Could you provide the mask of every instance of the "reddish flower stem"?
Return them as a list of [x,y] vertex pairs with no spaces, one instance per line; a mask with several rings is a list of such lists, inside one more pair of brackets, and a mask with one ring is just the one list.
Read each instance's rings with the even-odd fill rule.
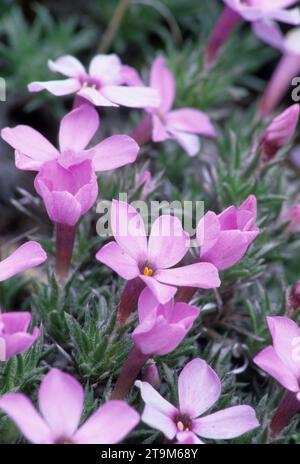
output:
[[133,139],[141,146],[151,141],[152,137],[152,119],[151,115],[146,115],[133,130],[131,134],[130,134]]
[[205,68],[208,69],[211,67],[216,59],[220,49],[230,35],[234,28],[241,19],[240,15],[230,8],[229,7],[225,7],[215,26],[207,44],[204,56],[204,60]]
[[283,398],[280,403],[271,421],[270,426],[271,438],[275,437],[289,424],[291,420],[300,410],[300,403],[296,396],[296,394],[288,391]]
[[117,309],[118,313],[117,318],[117,322],[119,326],[123,326],[132,312],[138,301],[139,296],[145,285],[140,278],[134,278],[136,279],[129,280],[126,284],[124,289]]
[[65,224],[57,223],[56,226],[56,274],[58,278],[61,282],[64,282],[68,276],[69,271],[71,263],[72,256],[75,238],[76,226],[70,226]]
[[143,367],[150,357],[150,355],[146,355],[141,352],[136,346],[133,346],[122,368],[116,384],[114,389],[112,393],[111,399],[116,400],[120,400],[124,399],[130,390],[134,383],[139,373]]

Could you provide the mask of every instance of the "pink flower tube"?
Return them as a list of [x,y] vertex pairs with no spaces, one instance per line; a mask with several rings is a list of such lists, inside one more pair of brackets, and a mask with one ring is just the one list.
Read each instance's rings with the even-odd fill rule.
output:
[[31,334],[28,330],[31,322],[31,314],[27,312],[10,312],[8,313],[0,313],[0,361],[6,361],[12,357],[29,349],[35,342],[39,336],[40,331],[36,326]]
[[35,408],[31,401],[24,395],[20,393],[8,393],[0,397],[0,409],[9,416],[28,440],[35,444],[114,444],[122,440],[139,423],[139,414],[123,401],[109,401],[97,409],[83,424],[79,426],[84,404],[84,390],[77,380],[70,375],[53,368],[43,379],[39,390],[38,399],[40,414]]
[[262,97],[259,109],[259,115],[263,117],[269,116],[280,102],[288,90],[292,90],[292,80],[299,75],[300,69],[300,28],[295,28],[289,31],[284,38],[279,28],[272,22],[267,23],[260,23],[256,25],[254,29],[257,36],[267,43],[281,51],[283,55],[276,68],[266,88]]
[[178,381],[178,388],[179,406],[174,406],[159,394],[152,386],[145,382],[138,381],[134,384],[140,389],[142,397],[145,403],[145,408],[142,415],[142,420],[151,427],[161,431],[167,439],[176,441],[183,444],[187,443],[200,444],[204,442],[197,437],[212,439],[230,439],[241,435],[254,429],[259,426],[254,409],[245,405],[234,406],[202,417],[203,413],[210,409],[219,398],[221,391],[221,383],[216,373],[204,360],[196,358],[187,364],[181,372]]
[[206,67],[210,67],[214,62],[221,48],[228,38],[234,28],[240,20],[245,20],[255,25],[271,19],[280,21],[284,23],[296,25],[300,25],[300,12],[299,8],[287,10],[286,8],[295,4],[298,0],[223,0],[226,5],[209,39],[205,52],[205,57],[204,59]]
[[100,55],[95,56],[91,61],[88,72],[85,69],[81,63],[74,57],[69,55],[63,56],[54,61],[50,60],[48,64],[50,69],[67,77],[67,79],[44,82],[34,82],[28,85],[29,92],[38,92],[45,89],[57,96],[74,94],[82,99],[91,103],[96,106],[125,106],[134,108],[155,107],[159,106],[159,97],[155,89],[148,88],[141,86],[128,87],[123,85],[124,81],[122,73],[123,66],[118,56],[114,54],[108,55]]

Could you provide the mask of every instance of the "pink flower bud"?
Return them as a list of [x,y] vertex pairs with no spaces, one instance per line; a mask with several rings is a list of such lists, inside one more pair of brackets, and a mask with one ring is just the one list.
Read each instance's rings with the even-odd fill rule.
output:
[[157,390],[159,390],[161,383],[161,382],[158,369],[155,363],[153,362],[150,364],[146,364],[142,370],[142,377],[143,381],[147,382],[151,385]]

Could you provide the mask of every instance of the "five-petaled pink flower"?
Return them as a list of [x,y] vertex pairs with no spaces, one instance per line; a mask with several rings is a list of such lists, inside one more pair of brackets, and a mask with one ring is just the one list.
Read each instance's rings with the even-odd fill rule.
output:
[[143,354],[150,355],[156,354],[159,355],[164,355],[174,350],[182,341],[192,326],[194,321],[199,315],[199,310],[197,307],[181,302],[174,304],[172,299],[167,303],[163,305],[159,303],[148,288],[145,288],[140,295],[138,303],[138,308],[139,324],[132,334],[132,338],[134,343]]
[[15,154],[16,166],[20,169],[37,171],[40,170],[43,164],[51,160],[56,160],[63,166],[67,168],[72,165],[87,160],[91,160],[93,164],[94,169],[99,172],[111,170],[125,165],[134,162],[136,159],[139,148],[136,142],[131,138],[125,135],[114,135],[107,138],[93,147],[85,149],[95,134],[99,126],[100,121],[96,110],[88,104],[84,104],[64,116],[60,124],[59,137],[59,151],[46,139],[41,134],[31,127],[23,125],[19,125],[14,128],[4,128],[1,133],[2,138],[15,149]]
[[300,108],[299,104],[292,105],[273,119],[272,121],[266,129],[260,142],[259,147],[262,153],[263,161],[270,161],[277,153],[280,149],[286,145],[293,136],[296,130],[299,119]]
[[268,346],[255,356],[254,363],[274,378],[286,389],[297,394],[297,398],[300,400],[300,388],[299,384],[300,376],[300,330],[296,323],[287,317],[274,316],[276,317],[267,317],[268,326],[272,337],[273,345]]
[[256,196],[250,195],[239,207],[231,206],[218,215],[211,211],[207,212],[199,222],[197,228],[197,239],[200,246],[200,260],[214,264],[220,270],[226,269],[237,263],[244,255],[250,245],[258,235],[259,229],[255,226],[256,216]]
[[129,87],[122,85],[124,81],[122,70],[123,66],[118,56],[114,54],[108,55],[100,55],[95,56],[91,61],[88,72],[85,69],[81,63],[74,57],[69,55],[63,56],[54,61],[50,60],[48,63],[50,69],[68,77],[66,80],[59,80],[44,82],[32,82],[28,87],[31,92],[37,92],[45,89],[57,96],[75,94],[97,106],[117,106],[122,105],[135,108],[156,107],[159,105],[159,97],[156,90],[142,86]]
[[8,257],[0,262],[0,282],[5,280],[17,274],[25,271],[34,267],[38,266],[47,260],[47,255],[41,246],[37,242],[33,241],[28,241],[19,247]]
[[184,231],[178,218],[168,215],[163,215],[156,219],[152,227],[148,243],[144,223],[142,218],[133,207],[124,202],[113,200],[111,212],[111,221],[112,231],[116,241],[108,243],[98,251],[96,258],[101,262],[107,265],[125,279],[130,280],[138,277],[149,287],[159,302],[163,304],[169,301],[175,294],[178,286],[188,286],[208,289],[218,287],[220,283],[217,268],[212,264],[203,262],[176,268],[171,268],[181,261],[187,252],[189,245],[189,235]]
[[203,360],[196,358],[188,363],[180,373],[178,381],[178,387],[179,407],[175,407],[159,394],[152,386],[145,382],[136,381],[135,385],[140,388],[142,397],[146,405],[142,415],[142,420],[150,426],[160,430],[170,440],[176,439],[179,443],[203,443],[198,437],[213,439],[230,439],[241,435],[259,426],[254,410],[250,406],[244,405],[234,406],[211,414],[204,417],[199,417],[210,408],[219,398],[221,391],[221,382],[215,371]]
[[[132,135],[138,142],[147,140],[148,136],[154,142],[159,142],[171,139],[176,140],[190,156],[196,155],[200,148],[200,144],[198,135],[203,135],[209,137],[215,137],[215,130],[209,118],[204,112],[191,108],[183,108],[175,110],[171,110],[175,99],[176,85],[175,77],[167,67],[164,58],[158,57],[153,62],[150,73],[150,86],[159,92],[161,102],[159,107],[154,109],[148,108],[147,111],[150,114],[143,119],[134,131]],[[123,72],[127,77],[128,83],[144,85],[137,73],[127,66]]]
[[84,404],[84,390],[75,378],[54,368],[44,377],[39,390],[38,398],[40,413],[35,408],[31,402],[25,395],[18,393],[8,393],[0,397],[0,407],[15,423],[29,441],[36,444],[113,444],[119,442],[139,423],[139,414],[123,401],[109,401],[103,405],[87,419],[85,423],[79,426]]
[[22,353],[32,346],[39,336],[40,331],[36,326],[31,334],[28,330],[31,322],[31,314],[27,312],[10,312],[8,313],[0,313],[0,361],[6,361],[17,354]]

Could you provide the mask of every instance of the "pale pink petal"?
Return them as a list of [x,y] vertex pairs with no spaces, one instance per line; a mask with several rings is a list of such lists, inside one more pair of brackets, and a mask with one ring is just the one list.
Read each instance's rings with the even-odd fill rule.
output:
[[76,78],[70,78],[65,80],[57,80],[42,82],[36,81],[38,82],[33,82],[28,85],[28,90],[31,92],[38,92],[43,90],[47,90],[56,96],[61,96],[75,93],[81,88],[81,84]]
[[185,445],[192,444],[196,445],[197,444],[204,444],[204,442],[199,439],[194,433],[190,432],[179,432],[178,434],[177,432],[176,439],[177,439],[176,444],[181,444]]
[[161,100],[159,108],[162,112],[168,112],[171,108],[173,104],[175,96],[176,83],[175,78],[171,71],[166,67],[165,61],[163,57],[157,57],[153,63],[151,68],[150,77],[150,86],[158,90],[159,94]]
[[113,241],[107,244],[100,249],[96,255],[96,259],[109,267],[123,278],[127,280],[130,280],[138,276],[140,272],[138,267],[136,261],[121,248],[117,243]]
[[155,142],[159,142],[167,140],[171,138],[170,134],[168,133],[166,125],[164,123],[158,115],[154,114],[152,116],[152,140]]
[[158,94],[156,90],[148,87],[132,87],[107,85],[103,87],[101,91],[104,96],[105,97],[115,103],[121,105],[134,108],[139,108],[152,107],[157,108],[159,104],[160,100]]
[[[19,153],[19,156],[16,152],[16,163],[17,165],[17,160],[21,155],[21,167],[19,163],[17,167],[22,168],[22,160],[25,161],[24,157],[28,157],[27,159],[29,164],[33,170],[38,169],[45,162],[57,158],[59,153],[51,143],[36,130],[28,126],[23,125],[19,125],[13,128],[5,127],[1,132],[1,137]],[[34,165],[30,165],[32,161]]]
[[225,409],[202,418],[196,419],[193,424],[193,429],[196,434],[202,437],[214,439],[229,439],[237,437],[256,428],[260,425],[256,417],[254,409],[246,405],[241,405]]
[[117,107],[118,105],[114,103],[109,99],[108,99],[98,90],[91,87],[83,87],[78,91],[77,95],[85,99],[90,102],[96,106],[110,106]]
[[174,420],[161,412],[155,408],[151,406],[146,405],[143,412],[141,417],[143,422],[152,428],[156,429],[162,432],[167,438],[171,440],[175,437],[177,429]]
[[299,387],[297,378],[295,374],[286,366],[278,356],[274,350],[273,346],[269,346],[261,351],[253,360],[253,362],[275,379],[283,386],[287,389],[295,392],[299,391]]
[[258,38],[275,48],[276,48],[282,51],[284,50],[284,36],[279,27],[275,22],[264,20],[266,21],[257,21],[253,23],[252,27],[253,31]]
[[40,410],[50,429],[57,439],[71,437],[76,430],[78,426],[83,408],[84,394],[83,388],[75,378],[53,367],[45,376],[41,384],[38,397]]
[[200,149],[200,141],[199,136],[189,133],[179,131],[169,130],[173,137],[181,147],[185,150],[188,155],[192,157],[196,155],[197,155]]
[[180,409],[181,413],[188,414],[192,417],[195,418],[210,408],[219,398],[221,391],[221,383],[217,374],[204,360],[197,358],[188,363],[180,373],[178,381],[178,390]]
[[107,84],[117,84],[121,83],[121,69],[122,67],[121,62],[118,56],[114,54],[104,55],[98,53],[91,61],[89,68],[89,72],[90,76],[99,79],[102,85]]
[[3,281],[17,274],[26,270],[37,266],[41,264],[46,261],[47,257],[46,253],[43,249],[37,242],[33,241],[29,241],[22,245],[7,258],[0,262],[0,281]]
[[165,304],[173,298],[177,291],[177,288],[171,285],[166,285],[156,280],[156,277],[149,277],[141,274],[140,277],[143,281],[150,289],[155,297],[161,304]]
[[117,242],[123,250],[139,263],[143,261],[147,258],[147,241],[145,227],[143,219],[139,213],[135,209],[125,202],[113,200],[111,211],[111,224],[114,237]]
[[141,78],[138,72],[132,67],[124,65],[121,69],[122,81],[122,82],[127,84],[128,85],[138,87],[143,87],[144,83]]
[[190,241],[188,233],[184,231],[180,220],[176,217],[169,215],[162,215],[156,219],[152,227],[149,239],[148,248],[148,260],[149,264],[154,266],[154,268],[168,268],[178,263],[184,257],[188,250]]
[[299,8],[292,8],[294,9],[287,10],[279,9],[273,12],[272,13],[272,19],[288,24],[295,25],[299,25],[300,23],[300,12]]
[[27,331],[32,319],[31,313],[18,311],[19,312],[16,312],[0,313],[0,323],[3,322],[5,326],[5,334],[12,334],[16,332],[20,332]]
[[66,55],[61,57],[54,61],[49,59],[48,66],[50,70],[60,73],[68,77],[80,77],[81,75],[85,75],[86,72],[85,69],[79,60],[74,57],[70,55]]
[[168,129],[175,131],[191,132],[192,133],[203,135],[210,137],[215,137],[216,133],[214,128],[211,122],[209,117],[203,112],[195,109],[189,108],[184,108],[170,112],[166,116],[166,125]]
[[17,150],[15,150],[15,164],[18,169],[32,171],[39,171],[44,163],[44,161],[35,160],[30,157],[29,157]]
[[138,144],[130,137],[126,135],[114,135],[107,138],[91,149],[88,152],[93,160],[94,169],[99,172],[102,172],[118,168],[125,165],[132,163],[136,160],[139,149]]
[[197,238],[198,243],[201,248],[201,253],[203,254],[211,249],[216,243],[220,235],[220,224],[219,220],[217,216],[213,211],[208,211],[200,220],[197,226],[196,232]]
[[141,321],[151,313],[157,307],[159,303],[150,289],[151,288],[145,287],[147,288],[144,288],[139,297],[138,302],[138,310],[139,320]]
[[39,336],[40,332],[38,328],[35,328],[32,334],[24,332],[19,332],[8,336],[4,335],[5,340],[6,344],[6,359],[8,359],[15,355],[23,352],[30,348],[35,342]]
[[3,337],[0,334],[0,360],[1,362],[6,361],[6,343]]
[[5,412],[21,431],[30,442],[37,444],[50,444],[54,442],[49,428],[42,418],[38,413],[29,399],[25,395],[17,393],[8,393],[0,397],[0,409]]
[[97,112],[90,104],[84,104],[70,112],[62,119],[59,132],[59,143],[61,151],[70,150],[79,151],[85,148],[97,131],[99,124],[99,117]]
[[131,407],[123,401],[111,400],[106,403],[102,406],[82,425],[73,438],[76,443],[81,444],[114,444],[119,442],[129,434],[139,421],[139,414]]
[[[46,195],[43,195],[43,198],[49,217],[53,222],[67,224],[71,226],[75,225],[81,217],[82,212],[80,203],[77,201],[73,195],[66,191],[53,191]],[[35,186],[37,188],[36,183]]]
[[289,318],[277,316],[267,318],[269,329],[271,333],[273,341],[273,345],[277,355],[286,366],[299,378],[300,374],[300,330],[297,324]]
[[147,406],[153,408],[157,411],[170,418],[171,418],[178,413],[178,409],[161,396],[149,383],[140,381],[136,381],[134,385],[140,389],[142,398]]
[[197,263],[181,267],[163,270],[159,270],[155,273],[155,277],[159,282],[171,285],[179,286],[183,286],[196,287],[208,289],[212,288],[216,288],[220,286],[220,281],[217,269],[215,266],[209,263]]

